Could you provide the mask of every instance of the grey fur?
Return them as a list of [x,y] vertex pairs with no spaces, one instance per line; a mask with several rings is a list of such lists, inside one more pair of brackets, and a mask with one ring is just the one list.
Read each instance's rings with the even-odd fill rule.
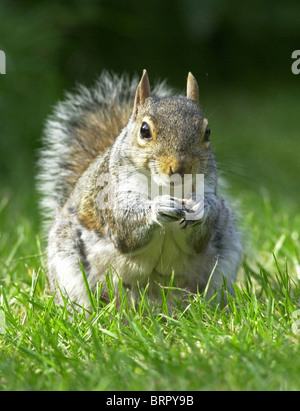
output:
[[[218,174],[214,156],[205,139],[206,120],[198,105],[198,91],[195,79],[189,74],[188,99],[182,96],[172,97],[173,92],[162,83],[156,85],[149,98],[146,71],[137,89],[137,79],[130,80],[126,75],[120,78],[113,74],[103,73],[93,88],[78,87],[78,94],[68,94],[66,100],[58,105],[53,116],[47,122],[44,138],[44,148],[41,152],[39,182],[42,197],[41,206],[47,220],[54,220],[49,233],[47,253],[50,284],[54,292],[58,288],[73,301],[91,308],[83,279],[79,259],[82,264],[89,282],[90,289],[94,292],[97,282],[103,282],[102,297],[106,301],[108,297],[104,278],[112,265],[114,287],[117,295],[119,275],[133,302],[139,299],[139,287],[148,287],[148,294],[152,300],[160,302],[160,286],[167,286],[174,273],[174,286],[187,292],[205,291],[208,298],[222,287],[224,277],[227,281],[228,291],[232,293],[241,254],[241,245],[233,213],[225,200],[218,192]],[[204,175],[205,197],[201,216],[199,213],[199,199],[193,196],[188,200],[165,195],[154,198],[136,196],[136,175],[140,173],[149,178],[154,175],[159,180],[174,167],[182,174],[199,173]],[[118,196],[114,208],[103,209],[99,203],[99,196],[107,188],[98,183],[100,178],[107,174],[110,178],[108,192],[111,198]],[[153,135],[149,144],[139,137],[140,126],[146,121],[150,121]],[[133,181],[118,171],[125,166],[132,170]],[[170,299],[170,305],[174,304],[178,295],[175,291]],[[123,194],[123,190],[129,183],[130,189]],[[179,208],[183,200],[185,208]],[[131,117],[133,103],[135,112]],[[194,213],[194,219],[187,218]],[[127,117],[125,122],[119,117]]]
[[[127,74],[119,76],[104,70],[91,89],[80,84],[73,93],[67,92],[65,100],[57,104],[52,115],[47,119],[42,139],[42,148],[39,153],[37,184],[38,190],[41,195],[40,207],[46,232],[47,232],[53,219],[60,208],[64,205],[74,186],[69,187],[67,182],[70,178],[77,180],[80,175],[72,165],[72,144],[74,140],[74,132],[86,114],[96,108],[101,120],[105,121],[111,114],[111,106],[123,107],[128,104],[131,109],[139,79],[136,75],[132,80]],[[166,86],[165,80],[154,85],[153,94],[162,97],[173,95],[173,90]],[[84,151],[91,152],[93,147],[84,147],[82,151],[84,156]],[[94,153],[93,158],[100,153]]]

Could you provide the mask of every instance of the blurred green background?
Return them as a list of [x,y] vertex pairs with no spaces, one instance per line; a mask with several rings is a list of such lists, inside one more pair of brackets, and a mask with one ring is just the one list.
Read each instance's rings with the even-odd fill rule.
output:
[[[199,82],[202,107],[210,121],[213,144],[221,171],[231,184],[231,190],[235,196],[245,199],[250,192],[269,195],[272,201],[296,210],[299,204],[300,100],[300,75],[294,75],[291,70],[293,50],[300,49],[300,2],[284,1],[163,0],[104,0],[42,1],[0,0],[0,49],[6,53],[6,74],[0,76],[0,194],[2,199],[8,199],[12,216],[22,214],[38,225],[37,197],[35,183],[37,154],[45,119],[57,101],[63,98],[64,90],[71,90],[78,82],[90,86],[103,69],[140,74],[143,68],[147,68],[151,81],[167,78],[169,85],[184,91],[187,73],[191,70]],[[244,208],[250,209],[252,205],[244,201]]]

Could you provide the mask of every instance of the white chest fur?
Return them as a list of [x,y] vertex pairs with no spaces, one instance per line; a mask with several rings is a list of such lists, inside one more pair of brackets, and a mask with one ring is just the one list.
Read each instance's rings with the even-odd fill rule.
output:
[[[155,232],[150,242],[145,246],[133,253],[127,254],[123,254],[118,251],[112,243],[108,243],[96,237],[94,233],[86,230],[83,234],[83,238],[87,246],[88,253],[87,257],[91,268],[90,274],[96,282],[103,280],[104,274],[109,272],[109,268],[112,267],[114,272],[121,277],[124,284],[131,285],[136,284],[145,285],[150,281],[157,281],[162,284],[167,285],[173,272],[176,278],[183,284],[186,280],[186,274],[192,270],[188,269],[196,257],[192,250],[187,247],[186,242],[187,230],[180,230],[177,223],[171,223],[166,227],[162,227]],[[179,280],[182,276],[182,281]]]

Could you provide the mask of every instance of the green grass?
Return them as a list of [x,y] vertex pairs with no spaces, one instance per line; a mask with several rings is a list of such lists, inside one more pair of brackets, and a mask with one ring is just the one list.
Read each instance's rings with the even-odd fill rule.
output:
[[[137,307],[131,307],[123,292],[122,309],[117,311],[115,301],[105,305],[98,304],[97,295],[90,295],[95,310],[88,319],[81,313],[68,314],[66,307],[56,306],[52,296],[48,293],[43,249],[41,245],[35,207],[25,194],[15,203],[13,194],[3,196],[0,202],[0,318],[5,315],[5,333],[0,336],[0,390],[300,390],[300,340],[296,310],[300,309],[300,216],[297,206],[299,199],[297,188],[297,158],[300,147],[299,141],[293,138],[296,132],[296,118],[293,109],[295,101],[291,93],[289,106],[272,94],[260,102],[260,110],[255,112],[255,99],[248,95],[246,107],[242,107],[238,92],[226,100],[220,95],[221,107],[226,107],[226,114],[221,110],[211,118],[216,135],[215,146],[225,164],[226,155],[222,156],[222,137],[229,146],[229,158],[243,156],[243,163],[250,174],[250,180],[236,175],[246,172],[229,173],[228,178],[233,182],[230,192],[240,203],[242,228],[246,245],[245,258],[236,286],[236,298],[229,297],[228,306],[222,310],[214,308],[199,295],[191,296],[188,308],[169,313],[164,303],[156,315],[149,307],[146,293]],[[280,134],[285,135],[285,144],[293,144],[293,151],[285,146],[287,155],[276,145],[270,150],[272,140],[280,141]],[[240,132],[239,137],[243,143],[231,144],[231,134]],[[256,147],[262,158],[259,162],[250,128],[258,140]],[[275,184],[286,178],[287,184],[283,190]],[[278,164],[274,166],[274,151],[279,157]],[[231,123],[230,118],[237,118],[239,122]],[[256,113],[255,120],[247,113]],[[291,121],[287,124],[288,111]],[[268,184],[272,176],[273,184]],[[243,115],[236,117],[241,110]],[[270,163],[270,168],[263,166]]]
[[[229,298],[228,308],[221,311],[210,306],[198,295],[190,297],[190,305],[187,309],[169,314],[165,304],[155,316],[147,303],[146,293],[138,307],[130,307],[124,294],[121,312],[117,311],[115,301],[103,306],[97,304],[97,296],[91,296],[95,310],[87,320],[84,314],[76,313],[69,317],[66,307],[55,306],[52,295],[47,294],[43,256],[38,239],[33,237],[29,226],[21,222],[14,242],[5,233],[0,237],[1,264],[4,277],[1,282],[0,297],[1,310],[5,313],[6,325],[5,333],[0,338],[0,388],[4,390],[178,390],[271,390],[300,389],[299,375],[300,363],[300,338],[292,331],[292,325],[298,319],[291,316],[299,308],[300,284],[296,274],[299,269],[299,237],[292,227],[299,226],[299,217],[289,220],[286,215],[275,214],[266,202],[260,222],[248,215],[253,231],[259,231],[263,220],[265,241],[257,259],[246,259],[236,287],[236,299]],[[32,252],[26,257],[16,257],[22,247],[32,247]],[[8,205],[1,212],[2,219],[9,212]],[[280,230],[274,228],[275,220]]]

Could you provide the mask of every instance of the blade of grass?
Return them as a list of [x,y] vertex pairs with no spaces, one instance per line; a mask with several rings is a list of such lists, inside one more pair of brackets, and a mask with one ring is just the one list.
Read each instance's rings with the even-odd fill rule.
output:
[[96,310],[95,300],[91,292],[89,285],[84,268],[81,261],[79,259],[79,262],[81,269],[82,274],[86,289],[88,296],[93,312],[97,311]]

